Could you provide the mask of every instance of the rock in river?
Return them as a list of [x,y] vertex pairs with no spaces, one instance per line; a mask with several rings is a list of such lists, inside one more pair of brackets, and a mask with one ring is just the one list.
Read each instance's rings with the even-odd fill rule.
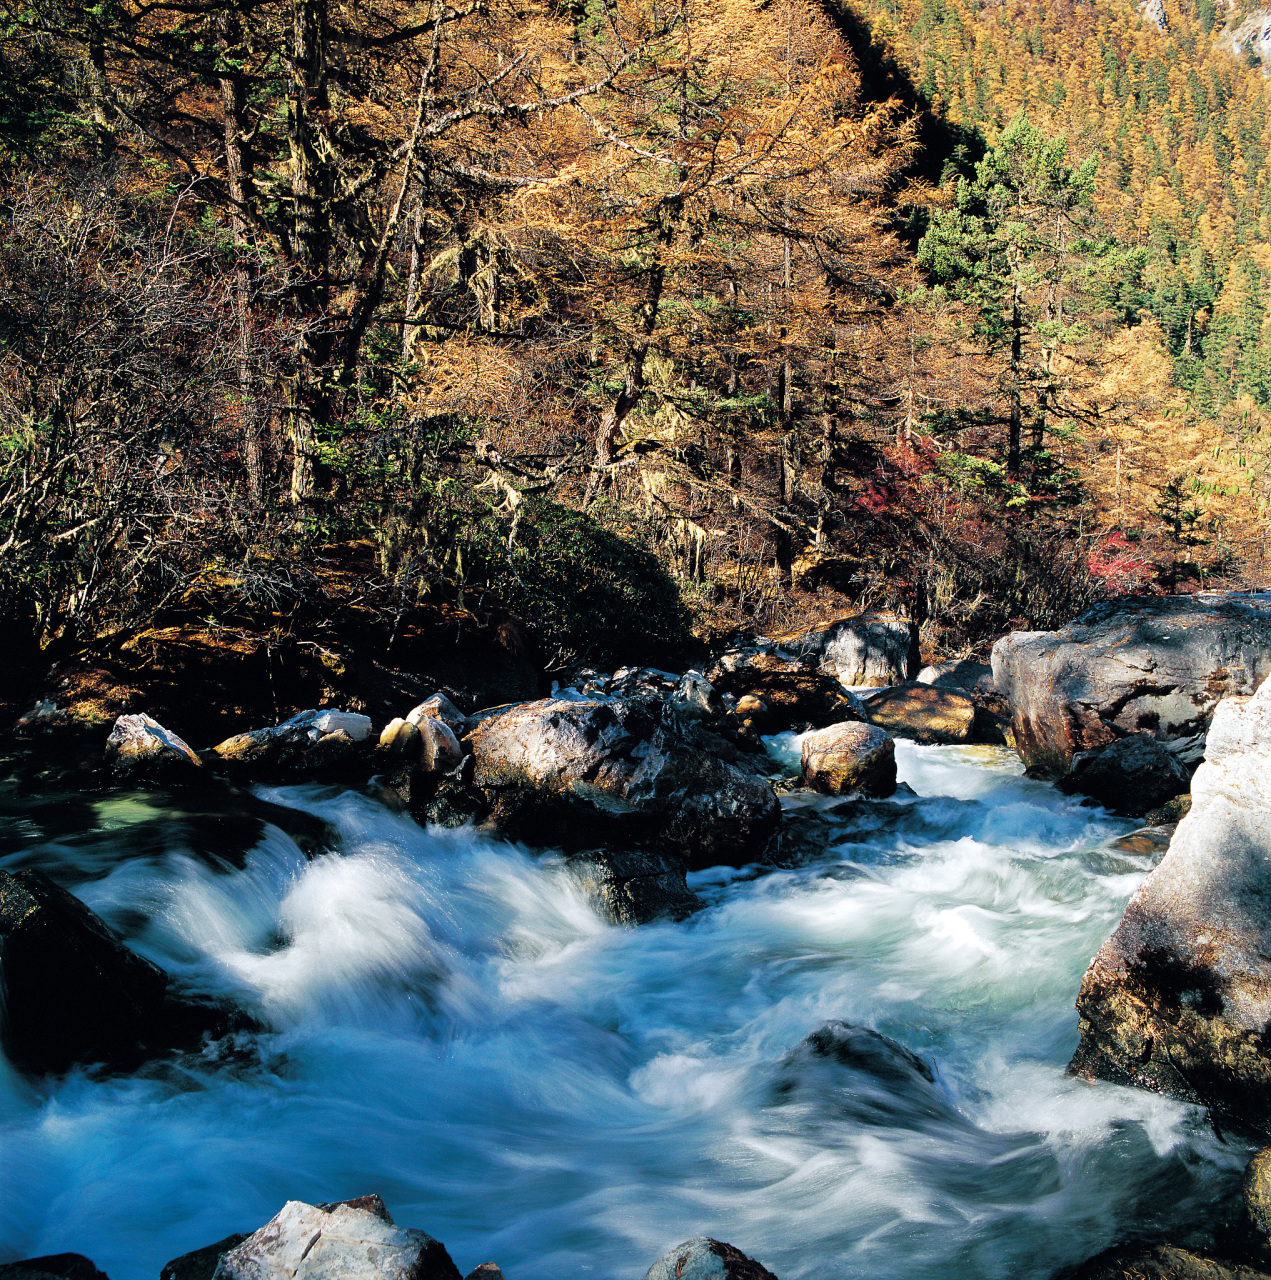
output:
[[202,767],[202,761],[183,740],[145,713],[119,716],[106,743],[105,754],[108,765],[115,773],[133,778],[155,781],[174,781],[184,776],[194,776]]
[[998,641],[992,653],[994,680],[1009,702],[1015,746],[1033,774],[1056,778],[1064,776],[1077,752],[1096,748],[1128,733],[1146,731],[1165,741],[1203,733],[1221,698],[1253,693],[1271,670],[1271,595],[1230,594],[1125,599],[1096,606],[1057,632],[1016,632]]
[[1209,732],[1204,761],[1192,781],[1192,805],[1175,832],[1167,854],[1131,898],[1121,923],[1087,970],[1078,999],[1081,1041],[1070,1068],[1079,1074],[1134,1084],[1209,1106],[1217,1121],[1260,1134],[1271,1133],[1271,782],[1271,685],[1268,681],[1253,698],[1232,698],[1219,705]]
[[574,849],[610,842],[626,847],[637,845],[677,854],[691,867],[750,862],[761,854],[779,819],[779,805],[770,783],[736,765],[737,749],[697,726],[657,717],[658,706],[612,696],[604,699],[547,699],[514,707],[479,724],[466,739],[474,758],[473,783],[493,804],[492,825],[507,834],[540,845],[556,844]]
[[1190,771],[1167,746],[1148,733],[1137,733],[1074,756],[1072,770],[1057,784],[1065,793],[1087,795],[1111,811],[1130,816],[1142,816],[1190,790]]
[[644,1280],[777,1280],[772,1274],[758,1262],[731,1245],[708,1237],[700,1237],[686,1241],[670,1250],[655,1262],[645,1275]]
[[119,937],[83,903],[37,870],[28,869],[13,875],[0,870],[0,972],[5,990],[3,1041],[6,1054],[21,1071],[59,1073],[77,1062],[131,1062],[142,1058],[146,1046],[162,1038],[167,977],[161,969],[127,948]]
[[[396,1226],[379,1196],[373,1195],[349,1201],[316,1205],[290,1200],[272,1220],[221,1255],[213,1273],[217,1280],[461,1280],[461,1275],[443,1245],[423,1231]],[[168,1264],[164,1272],[194,1274],[182,1258]]]
[[964,692],[914,682],[863,697],[866,719],[890,733],[926,744],[949,744],[970,741],[975,724],[977,711],[974,697]]
[[848,721],[804,736],[802,748],[802,785],[829,794],[856,792],[875,797],[885,797],[895,793],[897,776],[894,742],[884,730],[874,725]]

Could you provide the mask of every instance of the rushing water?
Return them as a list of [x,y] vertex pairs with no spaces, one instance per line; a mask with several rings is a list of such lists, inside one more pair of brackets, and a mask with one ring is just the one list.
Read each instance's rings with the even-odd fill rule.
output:
[[[14,804],[0,824],[4,868],[38,865],[66,884],[188,989],[231,995],[270,1029],[129,1075],[25,1081],[0,1062],[0,1260],[70,1250],[88,1254],[115,1280],[153,1280],[168,1258],[265,1222],[289,1197],[319,1202],[378,1190],[398,1220],[441,1238],[463,1271],[492,1258],[515,1280],[581,1275],[636,1280],[664,1249],[694,1234],[716,1235],[758,1257],[780,1277],[1045,1277],[1131,1235],[1187,1237],[1235,1187],[1247,1152],[1218,1142],[1197,1111],[1144,1093],[1064,1077],[1076,1039],[1075,996],[1082,973],[1150,864],[1108,847],[1127,825],[1018,776],[1015,760],[995,748],[924,748],[900,743],[900,772],[918,796],[841,805],[792,794],[784,870],[708,871],[689,878],[708,906],[689,921],[622,929],[601,922],[560,860],[461,831],[427,830],[360,793],[310,786],[258,791],[280,809],[208,814],[171,795],[141,793]],[[934,1083],[878,1040],[842,1032],[843,1055],[812,1053],[804,1038],[831,1019],[879,1030],[931,1064]],[[789,734],[774,749],[798,752]]]

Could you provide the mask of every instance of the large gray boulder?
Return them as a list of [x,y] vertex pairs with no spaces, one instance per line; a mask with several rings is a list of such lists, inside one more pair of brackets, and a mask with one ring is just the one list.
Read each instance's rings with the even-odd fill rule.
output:
[[290,1200],[272,1220],[221,1256],[213,1274],[217,1280],[461,1280],[461,1275],[443,1245],[421,1230],[398,1227],[377,1195],[356,1200],[318,1206]]
[[1131,899],[1120,924],[1089,966],[1078,997],[1081,1041],[1070,1068],[1078,1074],[1134,1084],[1208,1106],[1219,1121],[1260,1134],[1271,1133],[1271,928],[1271,686],[1268,682],[1252,699],[1234,698],[1219,704],[1209,731],[1205,759],[1192,780],[1192,805],[1173,836],[1168,852]]
[[778,655],[815,660],[820,669],[831,674],[845,687],[883,687],[903,683],[917,674],[919,667],[917,627],[896,613],[874,612],[839,620],[829,625],[778,638]]
[[1252,694],[1271,670],[1271,595],[1207,595],[1128,599],[1097,606],[1056,632],[1016,632],[998,641],[992,652],[993,678],[1009,702],[1014,743],[1028,768],[1037,776],[1063,777],[1078,751],[1090,750],[1131,732],[1146,731],[1161,739],[1180,739],[1204,732],[1218,703],[1227,696]]
[[689,868],[752,861],[762,853],[779,820],[779,805],[769,782],[738,766],[736,748],[697,726],[658,716],[659,706],[616,697],[601,699],[548,699],[516,706],[479,724],[465,740],[473,755],[472,783],[494,808],[489,823],[507,835],[537,844],[577,849],[611,842],[627,849],[634,845],[678,854]]
[[667,1252],[652,1265],[643,1280],[777,1280],[772,1274],[758,1262],[731,1245],[708,1237],[701,1237],[686,1241]]

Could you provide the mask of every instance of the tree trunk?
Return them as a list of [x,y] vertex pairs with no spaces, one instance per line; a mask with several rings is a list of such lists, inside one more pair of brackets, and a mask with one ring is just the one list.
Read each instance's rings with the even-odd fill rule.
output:
[[[249,272],[243,255],[249,241],[249,192],[250,174],[244,144],[244,98],[241,83],[232,75],[224,75],[219,79],[226,155],[226,173],[230,210],[230,226],[235,255],[232,279],[232,294],[236,328],[240,426],[243,438],[244,463],[250,495],[258,502],[262,499],[264,487],[259,415],[253,400],[250,362],[252,341]],[[218,50],[223,63],[241,36],[241,25],[236,12],[227,9],[222,11],[218,24]]]
[[294,0],[288,88],[288,140],[291,163],[292,229],[290,250],[297,274],[295,296],[299,312],[296,339],[293,345],[294,372],[284,383],[288,392],[286,423],[293,450],[290,499],[294,505],[307,500],[313,493],[313,451],[317,428],[330,418],[329,365],[333,342],[330,302],[331,203],[335,187],[329,145],[322,132],[322,117],[328,107],[326,77],[327,0]]
[[1021,299],[1021,287],[1017,284],[1013,289],[1011,327],[1012,336],[1009,385],[1009,401],[1008,452],[1007,469],[1009,477],[1013,479],[1018,475],[1021,454],[1022,405],[1021,378],[1023,321]]

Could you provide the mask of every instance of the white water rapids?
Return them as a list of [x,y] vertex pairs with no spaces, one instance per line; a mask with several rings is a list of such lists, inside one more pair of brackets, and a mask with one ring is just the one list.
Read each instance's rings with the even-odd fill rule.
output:
[[[623,929],[600,921],[560,860],[462,831],[427,830],[358,793],[311,786],[260,791],[262,798],[321,817],[339,832],[336,847],[310,859],[283,830],[182,813],[174,796],[103,796],[52,817],[38,806],[11,814],[0,867],[38,866],[69,887],[188,989],[230,994],[269,1028],[206,1054],[155,1063],[133,1074],[25,1081],[0,1062],[0,1261],[63,1251],[86,1253],[114,1280],[154,1280],[167,1259],[262,1224],[288,1199],[327,1201],[378,1191],[398,1221],[441,1239],[463,1272],[490,1258],[513,1280],[636,1280],[667,1247],[700,1233],[731,1241],[786,1280],[1046,1277],[1132,1235],[1188,1239],[1238,1183],[1247,1150],[1219,1142],[1198,1111],[1145,1093],[1064,1077],[1078,1037],[1073,1003],[1082,974],[1150,863],[1108,848],[1129,825],[1020,777],[1016,760],[997,748],[925,748],[898,743],[900,774],[922,798],[853,803],[791,827],[807,846],[796,870],[707,871],[689,878],[708,906],[688,921]],[[829,1019],[874,1028],[921,1056],[936,1076],[810,1054],[800,1043]],[[830,805],[796,792],[787,807]]]

